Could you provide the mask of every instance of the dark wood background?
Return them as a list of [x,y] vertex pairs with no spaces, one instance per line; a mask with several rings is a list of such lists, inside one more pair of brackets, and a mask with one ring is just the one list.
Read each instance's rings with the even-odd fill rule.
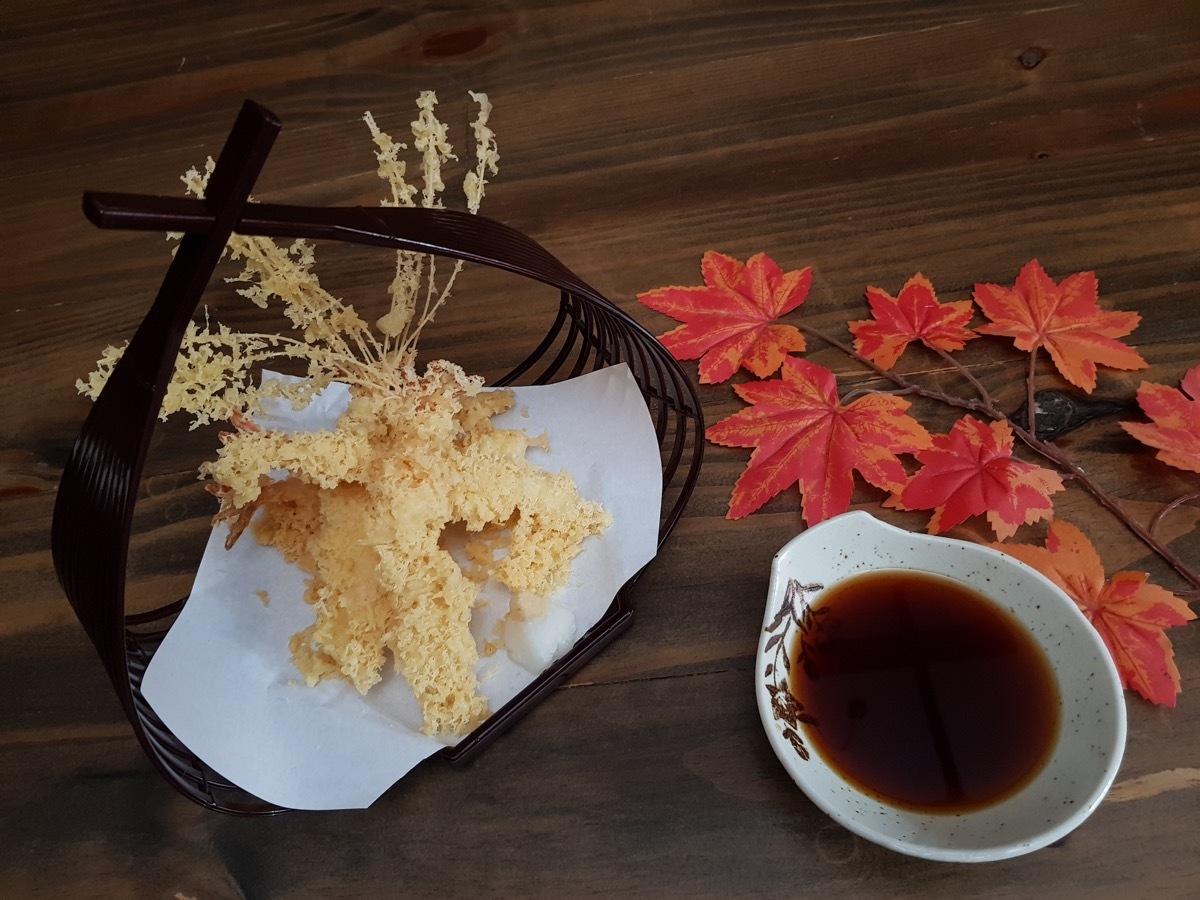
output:
[[[636,304],[636,293],[667,283],[697,284],[700,254],[712,247],[742,258],[763,249],[786,268],[815,267],[806,320],[833,331],[863,314],[867,283],[894,291],[920,269],[946,300],[967,297],[974,281],[1009,283],[1033,256],[1055,277],[1095,269],[1106,309],[1138,309],[1144,322],[1131,339],[1151,364],[1149,377],[1172,385],[1200,356],[1200,5],[1177,2],[811,2],[444,2],[136,3],[13,0],[0,11],[0,549],[0,895],[199,898],[498,894],[1187,896],[1200,878],[1200,637],[1194,624],[1173,634],[1184,689],[1174,710],[1129,697],[1130,741],[1115,790],[1088,822],[1059,845],[1013,861],[972,867],[922,862],[872,846],[834,825],[796,790],[768,748],[752,700],[752,666],[771,555],[801,528],[795,491],[741,523],[723,519],[730,488],[747,455],[712,447],[687,516],[637,589],[635,627],[468,767],[427,762],[366,811],[294,814],[256,822],[210,814],[173,793],[145,760],[53,575],[47,537],[58,474],[88,406],[72,388],[105,344],[122,341],[142,317],[169,257],[159,236],[95,231],[78,211],[84,189],[176,193],[180,173],[217,151],[244,97],[264,102],[286,123],[256,193],[277,201],[374,204],[382,194],[361,113],[370,108],[386,130],[404,133],[417,91],[434,88],[461,147],[473,89],[491,94],[502,159],[483,211],[526,232],[657,333],[671,323]],[[212,449],[213,434],[179,425],[159,429],[138,510],[130,575],[131,604],[148,605],[186,594],[212,510],[192,473]],[[538,337],[552,300],[514,279],[469,270],[425,349],[495,374]],[[1200,488],[1197,477],[1159,465],[1108,419],[1078,430],[1062,443],[1143,522],[1168,500]],[[1096,541],[1110,569],[1140,567],[1171,589],[1185,585],[1085,496],[1072,490],[1056,506]],[[388,254],[322,247],[323,282],[368,309],[383,302]],[[1002,340],[976,341],[963,358],[1008,407],[1020,404],[1020,358]],[[1195,503],[1161,525],[1178,554],[1200,567]],[[1098,395],[1129,399],[1144,373],[1103,373]],[[863,374],[835,351],[815,346],[810,356],[853,386]],[[234,324],[258,323],[258,311],[210,291],[213,310]],[[737,408],[727,386],[702,391],[710,422]],[[949,385],[942,368],[918,353],[904,359],[907,370]],[[854,506],[878,511],[879,493],[862,486]],[[933,429],[950,424],[940,409],[917,409]],[[886,518],[919,530],[924,516],[887,513]]]

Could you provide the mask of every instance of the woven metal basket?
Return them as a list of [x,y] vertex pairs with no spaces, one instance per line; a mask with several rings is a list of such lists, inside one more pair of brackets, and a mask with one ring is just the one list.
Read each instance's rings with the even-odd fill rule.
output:
[[[703,417],[695,389],[677,363],[653,336],[526,236],[496,222],[458,212],[417,208],[311,208],[246,202],[281,124],[268,110],[248,101],[237,119],[210,178],[205,201],[91,192],[84,197],[84,213],[99,227],[185,232],[156,298],[87,417],[62,475],[52,525],[52,549],[58,579],[105,667],[139,742],[159,772],[184,795],[210,809],[239,815],[266,815],[287,811],[249,794],[212,771],[168,730],[141,695],[141,684],[147,665],[186,598],[135,616],[125,613],[125,583],[134,507],[151,437],[182,338],[231,233],[337,240],[427,253],[498,267],[556,288],[561,294],[557,312],[540,344],[497,384],[539,384],[565,379],[621,362],[629,365],[655,422],[663,469],[664,499],[659,535],[660,548],[678,520],[698,477],[703,449]],[[630,591],[636,576],[619,591],[603,617],[563,658],[459,743],[438,755],[457,763],[469,760],[617,635],[631,620]]]

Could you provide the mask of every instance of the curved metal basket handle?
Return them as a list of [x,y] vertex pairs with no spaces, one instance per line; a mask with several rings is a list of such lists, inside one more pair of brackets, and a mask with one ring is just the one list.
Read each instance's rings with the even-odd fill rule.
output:
[[[612,302],[588,285],[536,242],[520,232],[497,221],[455,210],[418,207],[310,207],[252,202],[245,207],[233,230],[242,235],[335,240],[443,256],[503,269],[613,308]],[[204,200],[89,191],[84,196],[84,214],[98,227],[208,234],[216,220]]]
[[[703,419],[695,389],[660,344],[625,313],[577,277],[537,243],[498,222],[454,211],[417,208],[312,208],[246,202],[281,124],[268,110],[248,101],[237,119],[209,181],[204,201],[88,192],[83,211],[98,226],[185,233],[156,298],[88,415],[60,480],[52,527],[52,551],[58,578],[82,625],[98,652],[141,745],[162,775],[189,798],[214,810],[244,814],[271,814],[283,811],[220,779],[175,738],[140,695],[141,677],[166,628],[148,634],[128,627],[161,622],[182,607],[183,600],[138,616],[125,615],[125,585],[133,512],[150,440],[185,330],[231,233],[338,240],[439,255],[485,264],[539,281],[561,291],[559,315],[542,345],[507,377],[510,382],[540,358],[569,318],[566,344],[536,381],[549,380],[565,362],[576,338],[582,343],[571,374],[578,374],[590,356],[597,365],[624,359],[656,411],[655,424],[664,459],[664,485],[683,472],[660,528],[660,545],[674,526],[696,482],[703,448]],[[623,589],[607,615],[569,654],[444,756],[458,762],[473,757],[486,743],[587,660],[628,623],[631,609]]]
[[128,714],[134,715],[125,662],[124,585],[133,509],[150,439],[186,327],[235,226],[281,126],[279,120],[261,106],[248,102],[243,106],[211,176],[204,205],[212,225],[202,233],[187,235],[180,243],[155,300],[90,411],[64,469],[57,495],[52,527],[52,549],[57,575],[83,626],[99,652]]

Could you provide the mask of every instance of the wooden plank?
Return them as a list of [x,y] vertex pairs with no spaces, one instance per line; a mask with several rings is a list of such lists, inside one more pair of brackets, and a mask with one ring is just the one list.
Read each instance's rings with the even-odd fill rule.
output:
[[[1152,707],[1130,694],[1130,742],[1114,796],[1059,847],[985,867],[944,866],[901,857],[850,836],[803,799],[770,753],[752,704],[752,664],[772,554],[802,527],[795,490],[740,523],[723,518],[747,452],[711,447],[685,518],[635,592],[635,626],[469,767],[426,763],[369,810],[245,821],[208,814],[174,794],[142,755],[54,578],[48,537],[57,479],[88,405],[73,389],[103,346],[127,338],[152,298],[171,251],[159,236],[96,231],[78,211],[84,189],[179,192],[179,174],[219,148],[240,102],[249,95],[274,108],[286,125],[256,193],[281,203],[374,204],[382,196],[362,111],[400,137],[419,89],[437,89],[454,141],[464,147],[472,89],[491,94],[502,162],[483,211],[525,231],[657,334],[672,323],[636,303],[637,293],[664,284],[697,284],[699,256],[710,247],[741,257],[765,250],[787,268],[813,265],[814,287],[801,313],[808,324],[844,338],[870,283],[894,292],[918,269],[932,278],[942,300],[966,298],[977,281],[1011,283],[1023,262],[1036,256],[1054,277],[1095,269],[1104,307],[1142,313],[1133,341],[1152,366],[1146,372],[1102,373],[1098,395],[1128,400],[1143,377],[1173,385],[1200,357],[1200,181],[1200,5],[1105,0],[1044,4],[991,0],[921,4],[832,0],[800,4],[662,0],[642,4],[424,1],[395,6],[333,0],[234,5],[24,2],[6,4],[0,32],[0,260],[0,678],[10,689],[0,694],[0,895],[213,897],[510,894],[1017,896],[1186,895],[1200,874],[1195,845],[1200,737],[1200,633],[1194,625],[1172,632],[1184,689],[1174,710]],[[159,428],[135,520],[130,605],[147,608],[187,592],[212,509],[192,472],[214,449],[216,429]],[[555,298],[512,277],[470,269],[424,346],[495,378],[540,338]],[[1117,416],[1080,428],[1061,443],[1143,523],[1171,499],[1200,490],[1194,475],[1165,467],[1116,427]],[[1175,588],[1181,580],[1075,488],[1055,503],[1059,515],[1085,527],[1111,569],[1136,568]],[[322,281],[368,313],[381,309],[390,265],[386,252],[320,246]],[[1006,410],[1023,401],[1022,357],[997,338],[974,342],[960,357]],[[1159,533],[1192,567],[1200,567],[1200,508],[1193,502],[1163,520]],[[244,329],[277,329],[280,323],[215,285],[208,298],[214,316]],[[844,391],[884,383],[816,339],[807,356],[837,372]],[[908,354],[900,370],[950,392],[966,389],[939,359]],[[880,492],[860,484],[853,505],[920,531],[926,514],[879,511]],[[700,388],[710,423],[740,408],[727,385]],[[949,428],[955,413],[922,400],[914,409],[933,430]],[[987,540],[986,528],[970,523],[955,534]]]

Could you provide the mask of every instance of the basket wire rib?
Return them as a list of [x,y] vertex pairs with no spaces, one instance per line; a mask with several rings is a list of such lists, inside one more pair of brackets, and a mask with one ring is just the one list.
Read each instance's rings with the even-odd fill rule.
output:
[[[663,461],[664,506],[659,533],[660,548],[676,524],[696,484],[703,453],[703,417],[696,391],[678,364],[654,337],[527,236],[492,220],[448,210],[416,208],[318,208],[248,203],[248,198],[281,124],[267,109],[248,101],[242,108],[211,175],[205,200],[91,192],[84,195],[84,214],[99,227],[185,232],[154,302],[85,421],[61,478],[52,524],[52,549],[58,580],[103,663],[141,746],[164,778],[189,799],[212,810],[239,815],[269,815],[287,811],[237,787],[202,763],[161,721],[140,692],[146,668],[186,598],[137,615],[125,615],[125,580],[134,508],[150,439],[183,335],[231,233],[289,238],[328,239],[433,254],[503,269],[559,289],[561,302],[545,336],[528,357],[496,383],[541,384],[626,361],[648,403]],[[624,629],[633,615],[629,595],[635,576],[617,594],[605,616],[562,659],[463,740],[438,754],[456,763],[469,760]]]

